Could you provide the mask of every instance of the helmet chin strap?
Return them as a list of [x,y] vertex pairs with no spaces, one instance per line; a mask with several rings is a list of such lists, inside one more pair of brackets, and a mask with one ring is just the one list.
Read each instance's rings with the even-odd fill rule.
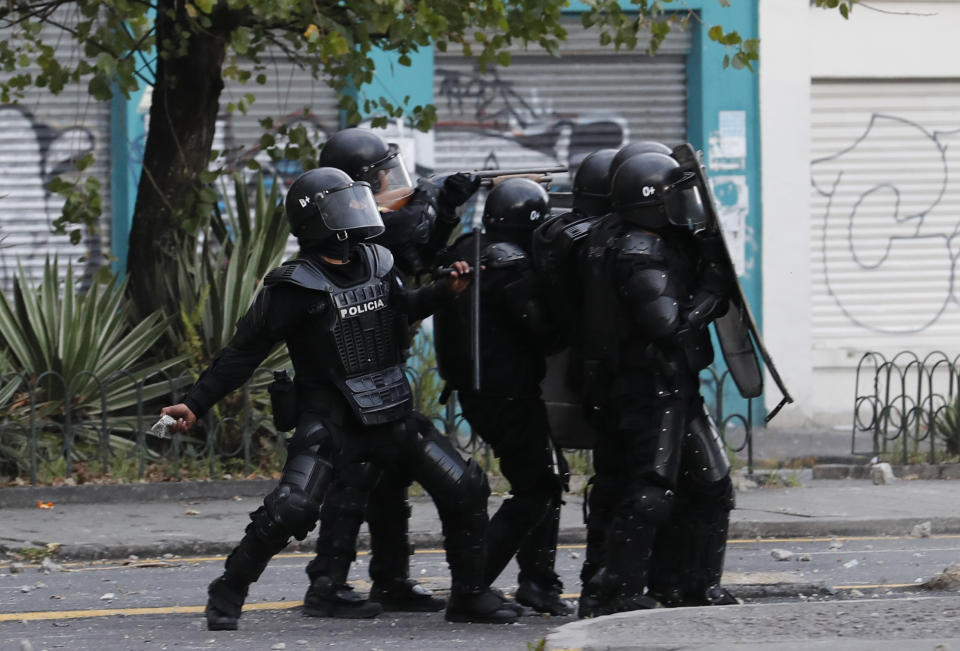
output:
[[347,231],[339,231],[336,235],[337,240],[342,246],[342,254],[340,259],[345,262],[349,260],[351,255],[351,244]]

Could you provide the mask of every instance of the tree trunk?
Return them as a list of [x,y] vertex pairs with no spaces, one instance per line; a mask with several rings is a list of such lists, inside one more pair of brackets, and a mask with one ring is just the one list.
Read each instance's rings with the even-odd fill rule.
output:
[[[128,261],[129,293],[141,318],[160,308],[170,311],[176,306],[176,299],[167,288],[176,287],[177,256],[193,245],[193,237],[183,226],[188,218],[196,224],[199,216],[190,214],[201,186],[200,175],[208,166],[223,83],[221,71],[225,56],[225,39],[220,31],[192,32],[186,52],[180,56],[164,56],[164,47],[160,44],[144,156],[130,236]],[[162,44],[167,38],[176,42],[178,33],[189,29],[184,10],[184,3],[178,3],[176,18],[167,14],[175,7],[174,0],[160,0],[156,19],[157,43]]]

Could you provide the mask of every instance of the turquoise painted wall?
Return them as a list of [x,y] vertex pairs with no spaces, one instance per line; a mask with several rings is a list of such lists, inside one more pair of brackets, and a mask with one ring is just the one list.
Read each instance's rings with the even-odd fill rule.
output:
[[399,56],[394,52],[374,50],[371,56],[375,63],[374,82],[363,86],[359,91],[358,98],[362,116],[369,117],[363,110],[363,102],[365,98],[377,100],[382,96],[396,105],[401,105],[408,109],[433,102],[433,76],[434,54],[431,46],[410,54],[411,65],[405,66],[398,62]]
[[125,273],[129,246],[129,239],[139,180],[145,139],[144,116],[138,113],[138,107],[144,93],[140,91],[126,98],[116,91],[111,102],[110,146],[111,192],[111,252],[115,259],[112,263],[112,270],[121,276]]
[[[724,7],[716,0],[699,0],[686,3],[700,12],[702,23],[694,33],[692,48],[688,61],[688,140],[704,153],[704,160],[719,204],[742,221],[743,233],[742,264],[739,280],[758,325],[762,332],[762,269],[760,244],[762,240],[761,172],[760,150],[758,64],[754,63],[754,70],[723,68],[723,57],[729,50],[708,38],[706,32],[713,24],[721,25],[725,31],[735,30],[745,39],[758,37],[758,0],[734,0],[729,7]],[[741,398],[729,378],[724,385],[725,412],[747,413],[746,401]],[[762,400],[755,400],[753,406],[754,424],[760,423],[765,414]],[[718,369],[724,367],[717,348],[718,353]],[[741,253],[731,250],[735,258]]]

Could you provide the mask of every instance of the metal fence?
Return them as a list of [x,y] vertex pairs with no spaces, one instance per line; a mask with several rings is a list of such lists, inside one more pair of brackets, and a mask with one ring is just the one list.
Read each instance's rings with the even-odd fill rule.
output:
[[864,353],[857,365],[851,447],[852,454],[890,455],[892,460],[907,464],[913,461],[924,459],[931,463],[957,454],[960,438],[960,357],[951,358],[944,352],[936,351],[921,357],[912,351],[902,351],[889,359],[877,352]]
[[[225,464],[246,475],[263,468],[265,458],[279,469],[286,435],[273,427],[266,387],[272,379],[272,371],[259,368],[249,382],[205,415],[192,431],[161,440],[149,432],[163,406],[178,403],[197,375],[187,372],[175,376],[163,374],[140,378],[126,372],[99,379],[88,371],[74,375],[68,380],[52,370],[35,377],[13,374],[0,376],[0,396],[9,397],[0,404],[0,477],[18,477],[33,484],[74,478],[80,465],[94,468],[98,476],[117,475],[121,468],[131,481],[147,478],[152,463],[162,468],[166,478],[178,477],[182,469],[212,478],[223,476]],[[455,392],[446,405],[436,403],[437,370],[430,369],[418,374],[410,373],[415,403],[463,451],[489,469],[493,461],[492,452],[470,429],[457,405]],[[736,440],[727,447],[733,454],[746,454],[749,471],[753,468],[752,435],[754,406],[749,402],[746,414],[725,413],[722,394],[729,375],[709,369],[704,373],[704,389],[717,395],[710,409],[725,438],[729,435]],[[590,450],[579,450],[569,453],[581,460],[575,467],[592,467]],[[129,396],[124,404],[114,405],[119,395]]]

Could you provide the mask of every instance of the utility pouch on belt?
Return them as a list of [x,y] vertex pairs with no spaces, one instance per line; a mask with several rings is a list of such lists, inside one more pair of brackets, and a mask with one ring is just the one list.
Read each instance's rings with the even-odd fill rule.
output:
[[273,418],[273,422],[277,430],[283,432],[295,429],[297,416],[296,409],[296,396],[294,383],[285,370],[275,370],[274,375],[274,380],[267,389],[270,395]]

